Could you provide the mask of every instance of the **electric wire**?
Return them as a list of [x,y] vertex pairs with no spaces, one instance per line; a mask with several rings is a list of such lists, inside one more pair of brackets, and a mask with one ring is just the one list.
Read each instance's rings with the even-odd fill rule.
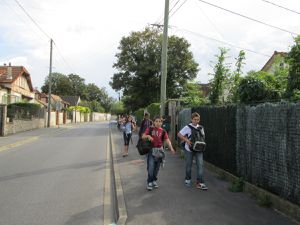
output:
[[271,4],[278,7],[286,10],[297,14],[300,15],[300,12],[298,12],[296,11],[285,7],[274,3],[266,0],[261,0],[269,4]]
[[16,0],[14,0],[17,4],[28,17],[37,27],[42,33],[50,39],[52,38],[41,28],[41,27],[30,15],[20,3]]
[[201,2],[209,5],[222,10],[239,16],[245,18],[249,20],[251,20],[264,25],[277,29],[287,33],[292,34],[297,36],[298,34],[294,32],[278,27],[264,22],[247,16],[241,14],[228,9],[226,9],[222,7],[216,5],[202,0],[197,0]]
[[186,29],[175,27],[177,26],[170,26],[171,29],[174,28],[180,31],[180,30],[200,37],[206,39],[228,45],[235,48],[243,50],[260,55],[266,57],[270,58],[271,56],[267,54],[262,53],[249,49],[244,48],[236,45],[234,45],[230,43],[223,41],[210,37],[194,32]]
[[187,1],[188,0],[185,0],[173,13],[169,16],[169,20],[182,6],[187,2]]

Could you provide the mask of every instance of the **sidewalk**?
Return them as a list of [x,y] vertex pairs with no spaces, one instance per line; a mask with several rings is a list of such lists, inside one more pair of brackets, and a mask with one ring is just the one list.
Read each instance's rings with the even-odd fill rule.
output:
[[[123,158],[121,153],[123,145],[122,133],[117,131],[117,129],[112,129],[113,139],[117,154],[117,159],[121,178],[128,218],[126,224],[131,225],[221,225],[296,225],[297,223],[272,209],[265,208],[258,206],[254,199],[244,193],[233,193],[228,190],[229,183],[218,179],[215,174],[205,169],[205,178],[208,189],[206,192],[195,188],[195,184],[190,188],[185,187],[184,183],[185,165],[184,160],[180,159],[179,155],[172,155],[167,151],[167,161],[164,169],[160,170],[158,178],[159,188],[152,191],[146,191],[146,183],[147,173],[145,156],[140,156],[135,147],[137,140],[137,134],[133,136],[133,145],[130,143],[129,153],[128,157]],[[193,168],[193,178],[195,178],[195,168]]]

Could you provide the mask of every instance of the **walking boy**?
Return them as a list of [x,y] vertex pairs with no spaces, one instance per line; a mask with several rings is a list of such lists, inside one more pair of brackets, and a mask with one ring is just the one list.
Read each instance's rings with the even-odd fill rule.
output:
[[162,125],[162,119],[159,115],[154,118],[154,127],[148,128],[147,128],[145,132],[142,136],[143,139],[147,139],[151,141],[152,147],[147,156],[147,167],[148,173],[147,186],[147,190],[151,191],[153,188],[158,188],[157,179],[159,169],[162,161],[164,157],[163,144],[164,141],[166,141],[170,150],[172,154],[176,154],[168,137],[167,131],[166,133],[161,127]]
[[185,152],[186,166],[185,185],[189,187],[191,186],[191,174],[193,158],[194,157],[196,158],[197,172],[197,177],[196,188],[204,190],[208,189],[204,182],[203,175],[203,152],[196,152],[192,150],[192,145],[195,143],[192,143],[191,139],[192,133],[192,129],[199,129],[201,132],[204,139],[204,129],[203,127],[199,125],[200,119],[200,115],[197,113],[193,113],[191,116],[191,124],[187,125],[180,130],[178,134],[178,138],[185,142],[184,148]]

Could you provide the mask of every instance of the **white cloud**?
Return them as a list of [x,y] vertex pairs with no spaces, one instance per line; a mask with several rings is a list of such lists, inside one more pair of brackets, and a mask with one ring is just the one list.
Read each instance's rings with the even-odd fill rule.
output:
[[[106,87],[110,95],[118,96],[107,84],[115,71],[112,67],[121,37],[129,35],[133,31],[140,31],[147,25],[155,22],[162,17],[164,10],[164,0],[132,0],[128,1],[118,0],[105,1],[93,0],[80,1],[76,0],[22,0],[21,3],[27,11],[47,34],[53,38],[56,44],[53,50],[53,70],[67,74],[75,73],[85,78],[86,82],[94,83],[100,87]],[[190,0],[170,18],[170,24],[179,28],[189,30],[213,38],[225,41],[238,46],[271,55],[275,51],[286,51],[294,43],[291,35],[239,17],[195,0]],[[42,86],[45,78],[48,74],[49,68],[49,40],[30,20],[14,1],[0,1],[0,12],[1,16],[0,25],[0,61],[12,60],[25,66],[31,74],[34,86]],[[210,0],[209,2],[286,29],[300,34],[299,16],[258,0],[246,0],[242,1],[228,0]],[[215,61],[215,55],[219,53],[218,47],[227,47],[231,49],[229,54],[231,63],[238,54],[238,49],[191,34],[181,30],[172,29],[169,33],[185,37],[190,43],[195,59],[199,63],[201,70],[198,75],[199,80],[206,82],[211,78],[206,74],[212,72],[211,61]],[[269,58],[256,54],[246,52],[246,61],[245,72],[251,69],[260,69]],[[281,1],[273,0],[275,2],[290,8],[300,8],[300,2],[296,0]],[[170,8],[177,1],[171,1]]]

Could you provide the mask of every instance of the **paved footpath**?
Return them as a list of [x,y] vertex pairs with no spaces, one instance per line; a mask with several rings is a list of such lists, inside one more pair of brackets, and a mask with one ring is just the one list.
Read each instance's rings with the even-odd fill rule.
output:
[[248,194],[242,193],[233,193],[228,190],[229,183],[218,178],[215,174],[205,170],[205,179],[209,189],[205,192],[194,187],[188,188],[183,185],[184,178],[184,160],[177,155],[172,155],[167,152],[167,160],[165,168],[159,172],[158,180],[159,184],[159,188],[152,191],[146,191],[146,182],[147,174],[145,157],[139,155],[135,147],[137,140],[137,134],[133,136],[134,145],[130,144],[129,153],[128,157],[123,158],[121,152],[123,146],[122,133],[112,129],[115,146],[117,154],[117,158],[122,184],[127,212],[128,216],[126,225],[230,225],[296,225],[297,223],[272,209],[260,207]]

